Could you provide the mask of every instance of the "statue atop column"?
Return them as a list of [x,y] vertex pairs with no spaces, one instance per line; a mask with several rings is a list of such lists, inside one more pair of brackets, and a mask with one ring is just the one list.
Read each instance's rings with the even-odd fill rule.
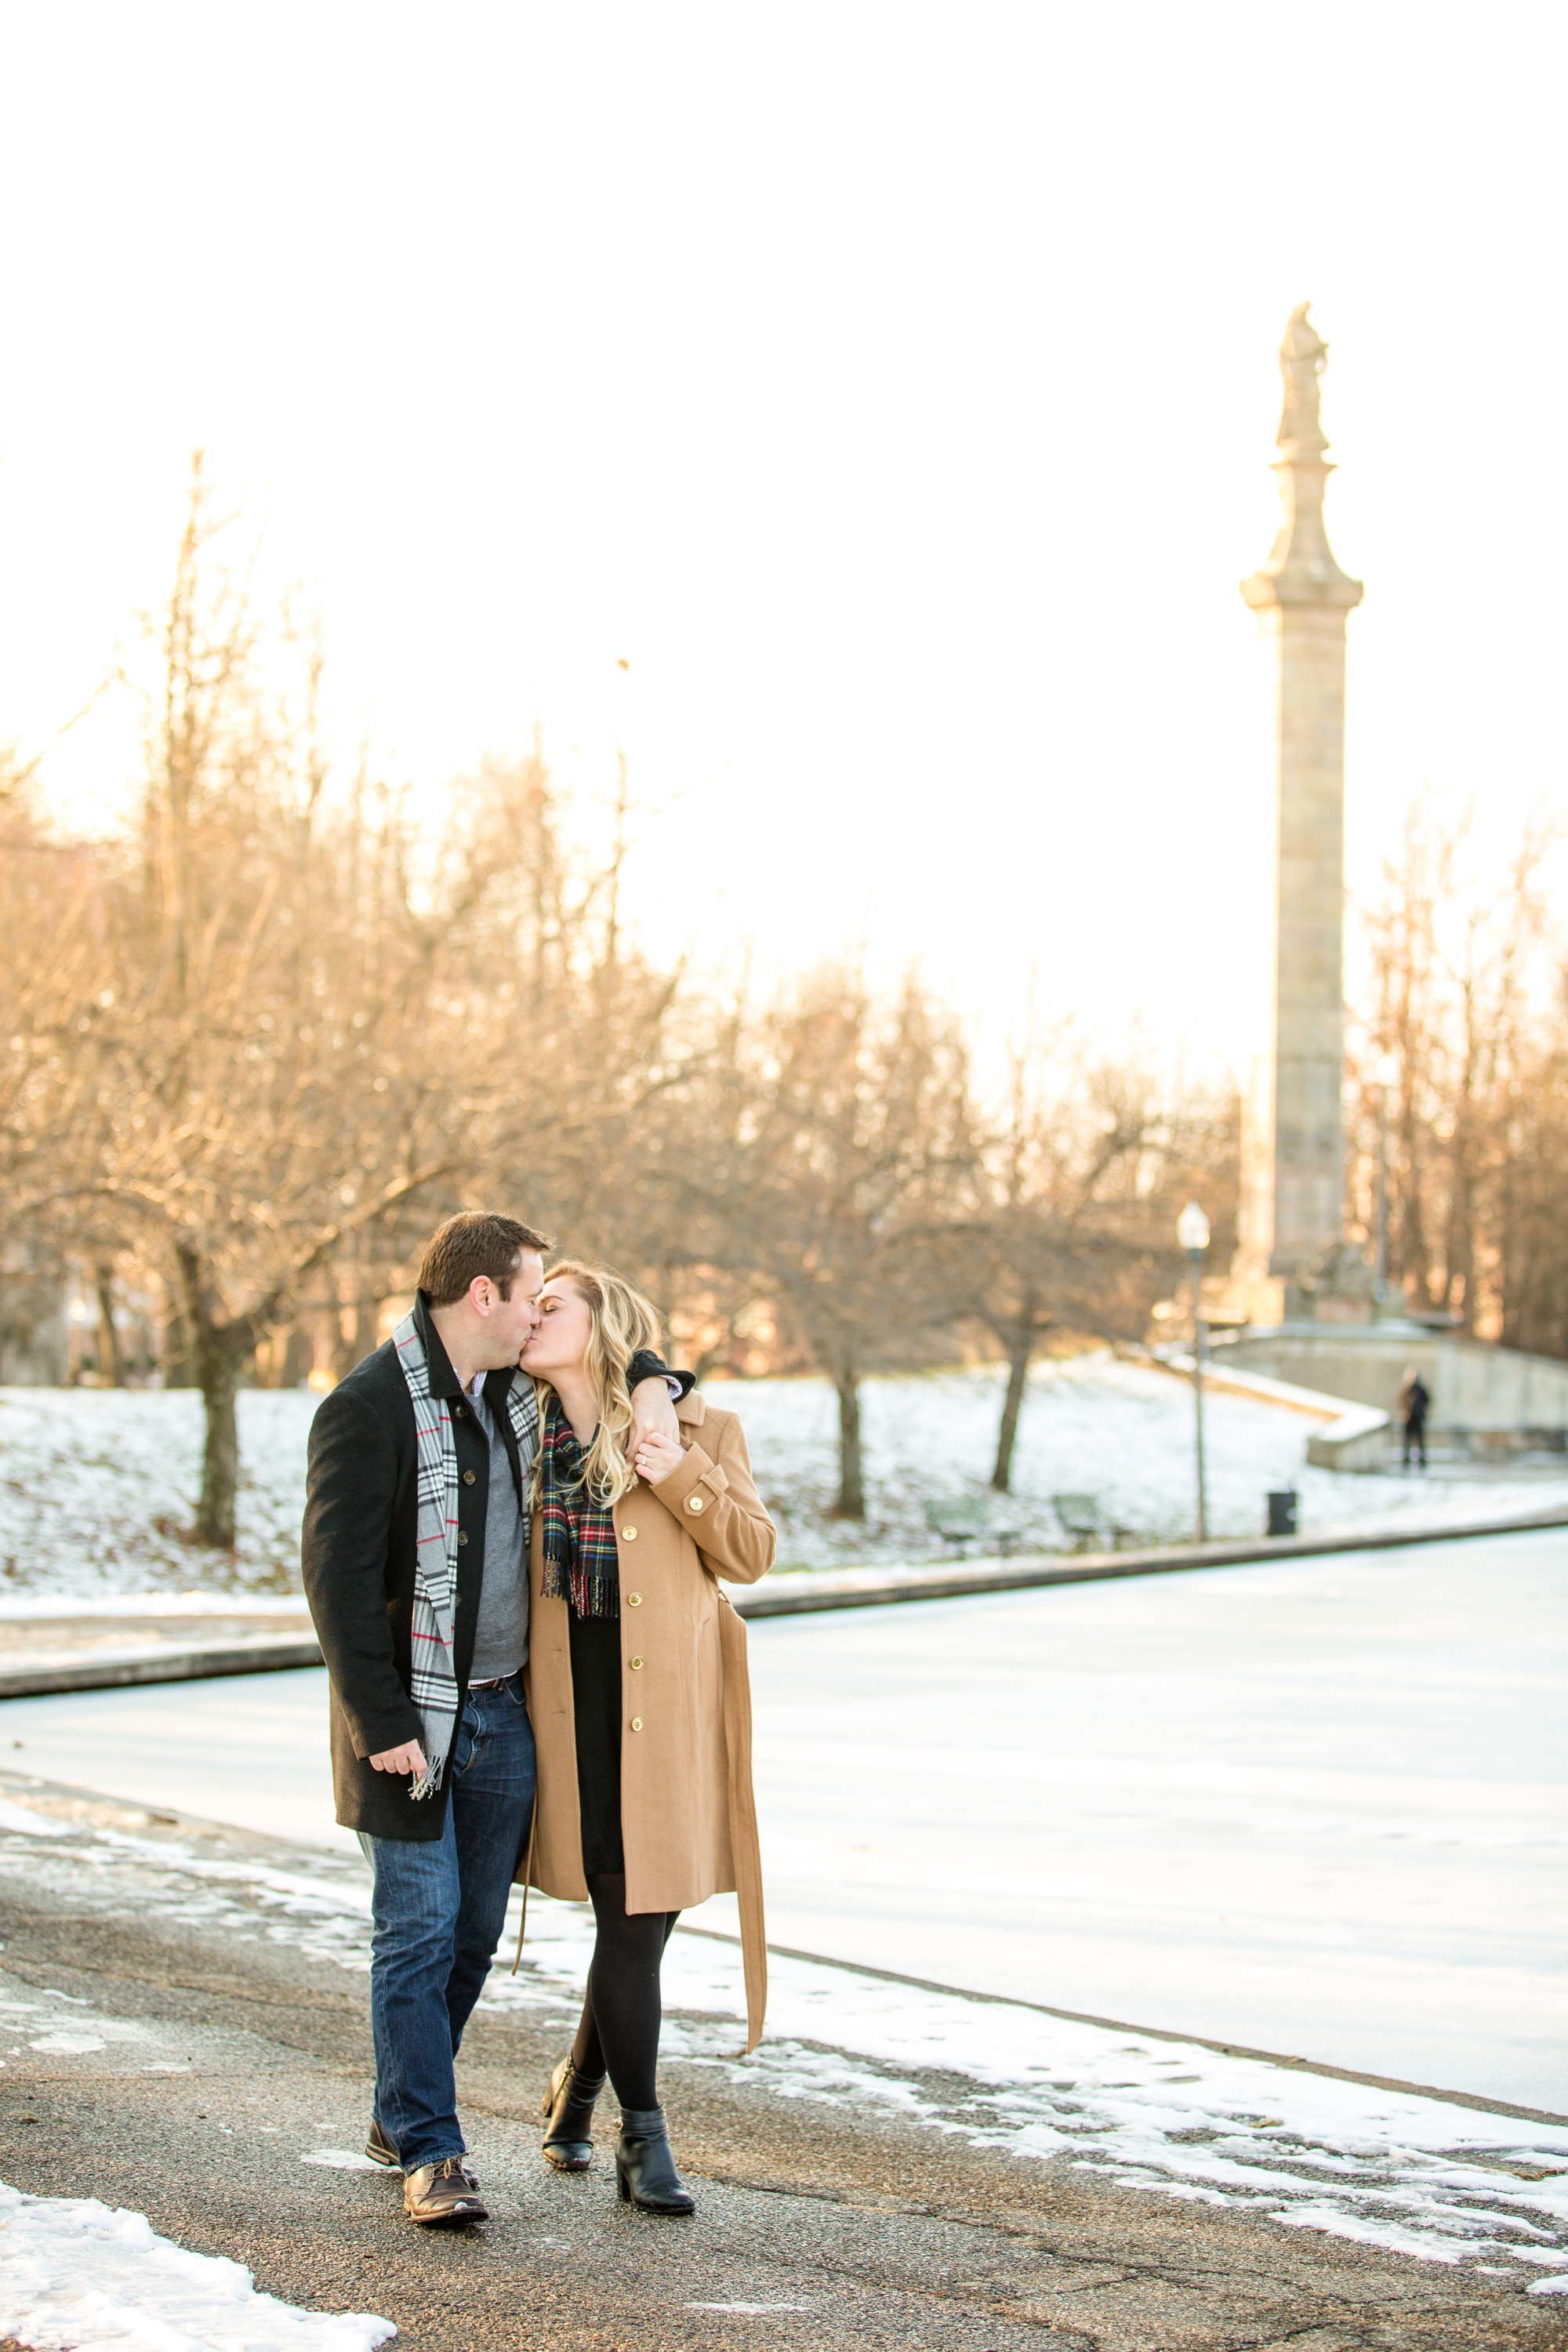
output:
[[1279,457],[1273,465],[1281,490],[1282,516],[1277,539],[1266,565],[1240,585],[1245,601],[1258,611],[1283,604],[1352,608],[1362,601],[1362,586],[1341,571],[1327,541],[1322,514],[1323,490],[1334,466],[1323,455],[1329,445],[1320,423],[1321,380],[1329,347],[1309,320],[1310,302],[1301,302],[1291,312],[1279,352],[1285,396],[1278,434]]
[[1285,457],[1296,460],[1316,458],[1329,445],[1320,425],[1321,378],[1327,361],[1328,346],[1309,321],[1310,302],[1302,302],[1291,312],[1279,352],[1279,362],[1284,383],[1284,404],[1276,439]]
[[1328,350],[1302,302],[1291,312],[1279,352],[1284,394],[1274,467],[1282,499],[1279,528],[1268,562],[1240,586],[1270,649],[1276,677],[1274,762],[1278,815],[1275,968],[1271,1034],[1260,1054],[1244,1142],[1243,1271],[1259,1320],[1325,1321],[1369,1312],[1365,1270],[1352,1265],[1343,1235],[1342,1062],[1343,763],[1346,614],[1362,601],[1363,586],[1340,569],[1327,539],[1322,512],[1325,485],[1333,469],[1320,420],[1320,382]]

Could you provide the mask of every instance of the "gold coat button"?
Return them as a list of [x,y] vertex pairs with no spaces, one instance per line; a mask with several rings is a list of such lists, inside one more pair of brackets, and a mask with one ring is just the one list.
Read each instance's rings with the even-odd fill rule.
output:
[[642,1718],[635,1716],[631,1720],[631,1729],[635,1732],[640,1732],[643,1727]]
[[626,1595],[627,1606],[636,1607],[641,1604],[640,1593],[631,1592]]
[[635,1656],[630,1661],[630,1666],[633,1671],[640,1670],[643,1666],[645,1661],[639,1656]]
[[458,1537],[458,1542],[459,1546],[466,1546],[468,1540],[467,1530],[459,1530]]
[[690,1512],[700,1514],[705,1507],[703,1497],[694,1494],[688,1498],[687,1507]]
[[635,1540],[637,1534],[637,1530],[635,1525],[624,1525],[619,1531],[622,1539],[628,1542]]
[[470,1469],[465,1471],[462,1475],[463,1484],[471,1486],[476,1481],[476,1473]]

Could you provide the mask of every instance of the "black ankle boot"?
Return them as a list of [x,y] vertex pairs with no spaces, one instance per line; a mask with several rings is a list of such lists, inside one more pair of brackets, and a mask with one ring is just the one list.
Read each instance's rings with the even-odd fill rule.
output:
[[669,2145],[663,2109],[657,2106],[647,2110],[622,2110],[622,2128],[616,2154],[618,2192],[621,2201],[631,2202],[642,2210],[667,2215],[689,2215],[695,2211],[695,2200],[680,2180]]
[[578,2073],[570,2055],[555,2068],[541,2110],[548,2119],[542,2149],[547,2158],[557,2168],[575,2171],[588,2168],[592,2159],[591,2122],[595,2101],[604,2084],[604,2074],[593,2079]]

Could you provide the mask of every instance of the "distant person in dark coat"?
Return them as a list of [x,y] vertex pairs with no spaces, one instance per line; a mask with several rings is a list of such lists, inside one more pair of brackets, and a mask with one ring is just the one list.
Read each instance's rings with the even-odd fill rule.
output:
[[1403,1435],[1403,1468],[1409,1469],[1413,1447],[1417,1452],[1421,1468],[1427,1466],[1425,1435],[1426,1417],[1430,1403],[1430,1394],[1415,1367],[1408,1367],[1398,1398],[1398,1408]]

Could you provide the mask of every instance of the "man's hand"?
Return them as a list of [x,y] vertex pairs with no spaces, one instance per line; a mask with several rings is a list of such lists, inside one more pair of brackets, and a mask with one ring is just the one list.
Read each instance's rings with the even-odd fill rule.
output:
[[427,1769],[426,1760],[419,1742],[415,1740],[393,1749],[372,1755],[368,1759],[374,1770],[396,1775],[409,1774],[421,1778]]
[[628,1459],[634,1459],[639,1446],[648,1438],[662,1438],[679,1445],[679,1423],[664,1378],[656,1376],[641,1381],[632,1392],[633,1422],[625,1450]]
[[642,1439],[633,1456],[634,1465],[639,1476],[648,1485],[655,1486],[679,1469],[685,1457],[679,1444],[659,1433]]

